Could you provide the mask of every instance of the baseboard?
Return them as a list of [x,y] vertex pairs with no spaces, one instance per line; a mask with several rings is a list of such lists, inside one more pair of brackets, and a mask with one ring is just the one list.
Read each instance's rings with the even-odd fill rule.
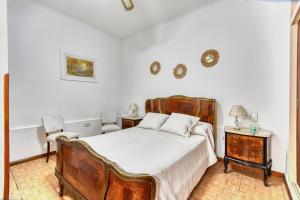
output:
[[293,200],[291,199],[293,199],[291,193],[291,191],[289,185],[287,181],[287,178],[285,174],[284,173],[284,177],[283,180],[284,178],[284,183],[286,188],[288,192],[289,199]]
[[300,189],[298,185],[294,182],[290,180],[288,174],[285,174],[284,176],[284,180],[286,187],[288,191],[288,195],[290,196],[290,199],[295,200],[299,200],[300,198]]
[[[45,153],[38,155],[34,156],[19,160],[11,162],[10,161],[10,166],[12,166],[20,164],[31,161],[42,158],[45,158],[47,155],[47,153]],[[54,155],[56,153],[55,151],[51,151],[50,154],[50,155]],[[45,161],[46,163],[46,160]]]
[[[249,166],[239,164],[234,162],[230,162],[232,165],[234,169],[238,169],[240,170],[244,168],[248,169],[246,170],[250,170],[254,171],[259,169],[257,169]],[[280,178],[284,178],[284,173],[279,172],[275,171],[272,170],[272,176],[278,177]],[[217,158],[219,162],[223,162],[224,159],[220,157],[217,157]]]

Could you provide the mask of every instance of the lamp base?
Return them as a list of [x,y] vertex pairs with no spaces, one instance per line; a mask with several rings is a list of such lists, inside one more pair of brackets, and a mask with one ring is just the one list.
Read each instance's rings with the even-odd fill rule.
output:
[[137,117],[138,117],[138,112],[134,111],[132,111],[130,115],[130,116],[134,118]]
[[235,122],[234,123],[235,125],[233,129],[238,130],[240,130],[238,118],[238,116],[235,116]]
[[233,127],[234,130],[241,130],[241,128],[239,127]]

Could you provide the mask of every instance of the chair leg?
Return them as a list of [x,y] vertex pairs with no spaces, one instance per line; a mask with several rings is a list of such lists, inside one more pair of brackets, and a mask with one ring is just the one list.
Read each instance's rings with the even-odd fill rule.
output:
[[46,163],[48,163],[50,151],[50,142],[47,142],[47,153],[46,157],[47,155],[46,159]]
[[59,193],[60,197],[63,197],[64,187],[64,186],[60,181],[59,184]]

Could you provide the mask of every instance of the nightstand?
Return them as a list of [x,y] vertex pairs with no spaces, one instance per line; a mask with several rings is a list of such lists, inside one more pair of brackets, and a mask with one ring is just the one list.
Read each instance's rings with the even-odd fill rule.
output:
[[227,174],[228,170],[227,166],[230,160],[248,166],[260,168],[264,170],[264,185],[268,187],[268,176],[271,176],[272,159],[271,158],[271,142],[272,132],[270,131],[258,129],[260,130],[254,135],[250,133],[249,129],[241,128],[239,131],[229,126],[225,126],[225,147],[224,168],[224,172]]
[[137,126],[139,123],[143,118],[141,117],[134,117],[126,116],[122,116],[122,129],[125,129]]

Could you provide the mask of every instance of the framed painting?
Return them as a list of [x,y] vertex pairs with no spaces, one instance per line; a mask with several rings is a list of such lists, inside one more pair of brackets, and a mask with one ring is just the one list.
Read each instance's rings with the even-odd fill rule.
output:
[[61,79],[64,80],[76,81],[91,82],[97,82],[96,75],[95,65],[95,61],[92,59],[80,56],[79,56],[62,51],[61,52]]

